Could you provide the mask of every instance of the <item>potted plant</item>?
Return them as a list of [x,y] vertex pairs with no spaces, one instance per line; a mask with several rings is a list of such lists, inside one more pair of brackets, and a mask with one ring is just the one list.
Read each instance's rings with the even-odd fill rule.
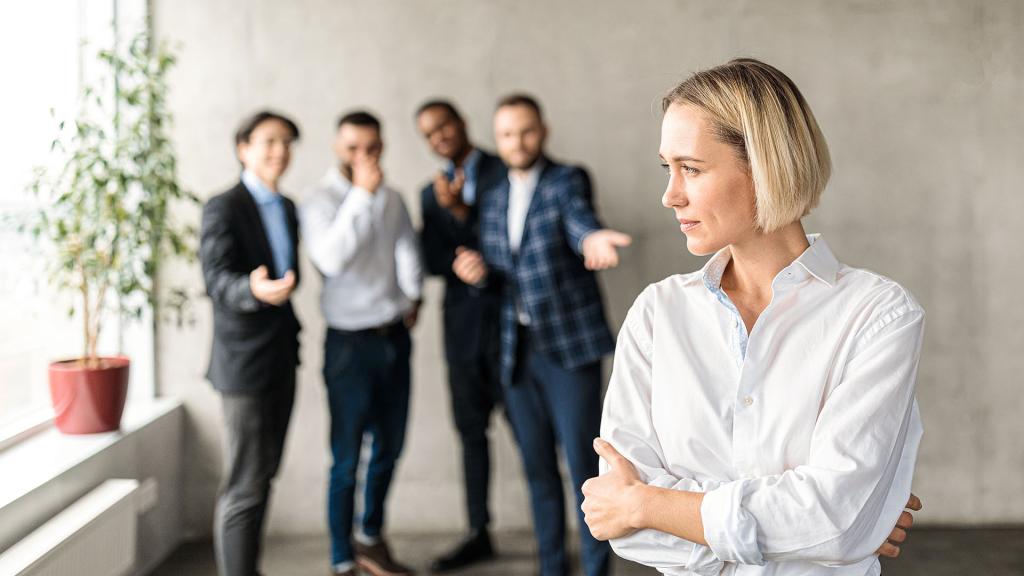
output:
[[176,310],[179,321],[188,296],[183,289],[158,290],[158,270],[167,256],[194,259],[195,228],[174,223],[170,209],[176,202],[199,203],[197,198],[178,184],[175,155],[167,130],[171,119],[166,100],[166,76],[175,59],[165,46],[153,47],[147,32],[133,38],[125,50],[102,50],[97,53],[100,80],[82,88],[79,113],[72,123],[61,122],[51,150],[57,160],[47,168],[38,168],[29,187],[39,201],[39,208],[23,227],[36,238],[54,286],[73,295],[76,302],[67,312],[80,316],[84,349],[81,357],[53,362],[49,369],[49,384],[58,428],[65,433],[80,434],[118,430],[127,392],[129,359],[123,355],[101,356],[97,347],[104,323],[116,313],[127,319],[139,319],[148,308],[157,322],[161,303]]

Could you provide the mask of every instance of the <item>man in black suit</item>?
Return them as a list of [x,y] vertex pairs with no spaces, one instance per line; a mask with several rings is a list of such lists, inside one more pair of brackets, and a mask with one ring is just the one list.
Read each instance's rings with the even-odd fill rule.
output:
[[506,168],[500,159],[473,146],[467,136],[465,123],[456,108],[449,101],[433,100],[423,104],[416,113],[417,126],[434,153],[447,161],[447,165],[421,193],[423,228],[421,236],[427,272],[446,278],[446,291],[444,305],[444,338],[453,415],[462,442],[464,479],[469,526],[469,535],[452,550],[434,561],[434,571],[452,570],[492,557],[494,553],[489,535],[488,493],[490,460],[487,432],[491,413],[501,402],[499,371],[498,294],[494,286],[479,288],[466,284],[457,278],[452,268],[457,253],[466,250],[479,250],[477,208],[480,191],[491,189],[506,177]]
[[279,192],[279,180],[289,164],[291,144],[300,136],[295,122],[266,110],[246,119],[236,134],[236,153],[243,167],[240,182],[226,192],[209,199],[202,214],[200,255],[207,292],[213,302],[214,332],[208,378],[221,395],[225,424],[226,454],[222,487],[216,510],[214,531],[217,565],[221,576],[255,576],[258,572],[261,533],[272,480],[279,466],[294,398],[300,326],[289,299],[298,282],[298,227],[294,203]]

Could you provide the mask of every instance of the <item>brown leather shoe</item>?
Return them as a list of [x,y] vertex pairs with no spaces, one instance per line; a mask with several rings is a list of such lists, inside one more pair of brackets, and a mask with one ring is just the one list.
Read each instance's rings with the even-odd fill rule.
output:
[[365,545],[358,542],[354,542],[355,559],[358,567],[374,576],[411,576],[415,573],[412,569],[397,562],[392,558],[385,540],[381,540],[374,545]]

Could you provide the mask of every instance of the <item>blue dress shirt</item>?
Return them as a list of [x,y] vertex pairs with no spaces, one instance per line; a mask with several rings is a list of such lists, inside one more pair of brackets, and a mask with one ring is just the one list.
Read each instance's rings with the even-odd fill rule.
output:
[[256,202],[273,257],[274,270],[272,270],[274,278],[282,278],[287,270],[294,269],[293,248],[288,226],[283,198],[264,184],[256,175],[247,170],[243,170],[241,180]]
[[[467,206],[471,206],[475,203],[477,178],[478,174],[478,165],[482,154],[478,149],[474,148],[468,155],[465,160],[462,167],[464,177],[464,181],[462,191],[462,200]],[[450,181],[454,179],[456,168],[453,162],[449,162],[445,172]]]

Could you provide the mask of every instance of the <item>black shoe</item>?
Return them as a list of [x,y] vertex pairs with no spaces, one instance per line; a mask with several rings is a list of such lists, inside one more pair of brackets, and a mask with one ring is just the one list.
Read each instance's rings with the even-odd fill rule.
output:
[[431,571],[440,572],[458,569],[475,563],[493,558],[495,554],[488,531],[485,529],[472,532],[452,550],[448,553],[436,559],[431,566]]

